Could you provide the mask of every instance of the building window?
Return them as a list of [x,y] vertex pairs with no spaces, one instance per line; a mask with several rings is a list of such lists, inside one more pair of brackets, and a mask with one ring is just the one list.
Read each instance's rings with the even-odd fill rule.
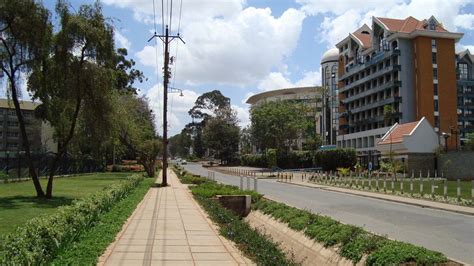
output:
[[462,80],[467,80],[468,78],[468,65],[465,63],[459,63],[458,66],[459,78]]
[[434,121],[435,125],[435,128],[440,128],[439,117],[440,116],[435,116],[434,119],[435,123]]
[[439,105],[438,100],[434,100],[434,111],[437,112],[439,111]]
[[434,94],[436,97],[438,94],[438,84],[433,84]]
[[436,41],[435,39],[432,39],[431,44],[433,49],[436,49],[437,48]]
[[437,64],[437,53],[433,52],[432,55],[432,64]]
[[438,79],[438,70],[439,69],[435,68],[433,70],[433,79],[436,80]]

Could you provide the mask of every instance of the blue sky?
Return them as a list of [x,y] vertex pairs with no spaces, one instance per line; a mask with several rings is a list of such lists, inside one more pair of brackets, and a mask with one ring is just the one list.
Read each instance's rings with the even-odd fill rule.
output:
[[[474,47],[474,1],[450,0],[306,0],[183,0],[180,33],[187,43],[178,45],[173,85],[184,90],[184,98],[173,93],[169,103],[170,135],[178,133],[189,120],[187,113],[198,95],[217,88],[230,98],[243,126],[248,123],[248,107],[244,102],[249,95],[267,90],[293,86],[320,85],[320,58],[325,51],[364,23],[369,23],[372,16],[404,18],[410,15],[420,19],[429,18],[432,14],[451,31],[465,32],[464,38],[457,45],[458,50],[465,48]],[[162,65],[162,45],[158,44],[158,67],[157,69],[154,42],[147,42],[153,31],[153,0],[102,0],[105,15],[113,19],[116,30],[116,47],[127,47],[129,54],[137,63],[137,67],[146,74],[148,81],[139,85],[141,93],[147,95],[157,115],[157,123],[161,129],[162,87],[161,69]],[[172,31],[176,35],[178,25],[180,0],[173,0]],[[161,0],[155,0],[155,8],[158,33],[161,33]],[[70,4],[77,9],[80,5],[93,1],[72,0]],[[43,0],[48,8],[54,9],[55,0]],[[171,55],[176,56],[176,41],[171,48]],[[172,0],[164,0],[165,7]]]

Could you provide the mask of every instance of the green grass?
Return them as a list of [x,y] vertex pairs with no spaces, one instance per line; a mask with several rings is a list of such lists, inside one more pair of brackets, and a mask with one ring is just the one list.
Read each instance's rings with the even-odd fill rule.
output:
[[125,221],[132,213],[138,204],[143,198],[146,193],[155,180],[151,178],[147,178],[128,196],[119,202],[108,212],[101,216],[99,220],[95,226],[81,235],[78,240],[68,247],[61,251],[51,263],[53,265],[95,265],[99,256],[101,255],[110,243],[114,241],[115,237],[120,231]]
[[[96,173],[92,174],[82,175],[71,177],[58,178],[54,180],[53,195],[53,199],[36,199],[34,187],[32,181],[14,183],[0,184],[0,241],[7,234],[13,231],[17,227],[34,217],[42,215],[49,215],[55,212],[57,207],[70,204],[74,200],[88,195],[101,189],[106,186],[117,182],[131,175],[131,173]],[[47,180],[41,180],[44,189],[45,189]]]
[[[471,200],[472,195],[471,188],[472,190],[472,185],[471,181],[460,181],[461,194],[461,198],[467,200]],[[453,198],[457,198],[457,181],[447,181],[447,196]],[[444,181],[440,180],[436,180],[434,183],[435,189],[434,194],[438,196],[444,196]],[[423,195],[431,195],[431,180],[424,179],[423,184]],[[362,178],[357,180],[357,188],[363,188],[368,191],[369,185],[369,180],[366,178]],[[406,178],[403,182],[403,190],[404,194],[410,195],[410,179]],[[420,180],[413,180],[413,194],[420,194]],[[386,189],[387,193],[391,193],[391,179],[386,179]],[[400,181],[394,181],[394,189],[396,192],[400,192]],[[370,183],[371,187],[371,190],[376,190],[376,182],[374,178]],[[379,179],[379,191],[382,192],[384,191],[383,186],[383,179]],[[348,185],[350,181],[349,179],[345,179],[345,184]],[[355,178],[353,178],[353,186],[355,186]],[[317,181],[320,183],[322,181]]]

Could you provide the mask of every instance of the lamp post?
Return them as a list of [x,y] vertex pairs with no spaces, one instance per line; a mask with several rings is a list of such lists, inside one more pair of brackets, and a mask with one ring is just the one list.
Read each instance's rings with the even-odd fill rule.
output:
[[448,145],[447,141],[450,136],[450,134],[444,132],[440,133],[442,134],[442,136],[445,140],[445,151],[447,154],[448,150]]

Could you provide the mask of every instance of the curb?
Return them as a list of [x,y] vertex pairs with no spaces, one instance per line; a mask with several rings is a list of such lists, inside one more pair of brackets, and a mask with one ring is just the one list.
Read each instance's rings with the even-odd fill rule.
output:
[[447,208],[432,206],[420,203],[411,202],[403,201],[405,200],[390,199],[382,197],[375,195],[366,195],[354,192],[348,191],[343,191],[333,190],[331,186],[314,187],[296,183],[286,182],[277,181],[277,182],[282,183],[294,185],[304,187],[315,189],[321,189],[327,191],[339,193],[348,194],[369,198],[377,199],[386,201],[399,203],[403,204],[416,206],[424,208],[428,208],[433,209],[445,211],[452,212],[465,215],[474,216],[474,210],[471,212],[460,210],[447,209]]

